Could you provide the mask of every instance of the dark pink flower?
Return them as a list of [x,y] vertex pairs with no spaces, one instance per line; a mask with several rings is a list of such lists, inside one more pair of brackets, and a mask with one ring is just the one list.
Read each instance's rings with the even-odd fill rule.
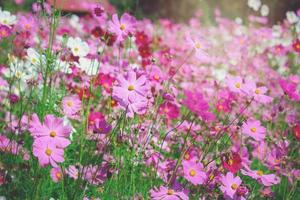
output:
[[178,106],[170,102],[164,102],[164,103],[160,105],[159,110],[159,114],[163,114],[164,115],[169,119],[171,120],[174,119],[178,118],[180,110],[179,110]]
[[183,101],[183,104],[186,106],[193,112],[197,115],[202,118],[202,120],[208,121],[212,121],[215,119],[215,115],[211,112],[208,110],[210,109],[209,105],[201,93],[194,91],[196,92],[194,92],[187,90],[184,93],[186,97]]

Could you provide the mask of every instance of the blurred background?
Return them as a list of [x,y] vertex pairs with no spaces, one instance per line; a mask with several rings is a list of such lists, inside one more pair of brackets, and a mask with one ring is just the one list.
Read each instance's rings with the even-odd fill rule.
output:
[[[223,16],[234,19],[238,16],[246,21],[248,15],[254,15],[260,16],[260,10],[256,11],[248,6],[249,0],[4,0],[0,0],[0,6],[5,9],[13,11],[14,10],[30,10],[32,2],[41,2],[46,1],[53,4],[54,1],[61,8],[67,12],[83,13],[87,10],[79,4],[86,3],[100,2],[107,8],[112,6],[120,13],[127,11],[139,18],[147,17],[154,20],[160,18],[168,18],[178,22],[184,22],[193,16],[200,9],[205,23],[213,23],[214,14],[215,8],[219,8]],[[288,11],[297,11],[300,7],[300,0],[254,0],[250,0],[255,5],[257,1],[261,2],[261,5],[266,5],[269,11],[267,16],[270,24],[274,24],[285,18],[285,13]]]

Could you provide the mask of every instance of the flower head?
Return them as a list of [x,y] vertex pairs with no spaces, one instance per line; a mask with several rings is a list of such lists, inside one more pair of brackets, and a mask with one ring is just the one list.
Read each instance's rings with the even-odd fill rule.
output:
[[260,141],[264,139],[265,137],[266,129],[262,126],[261,125],[260,121],[256,120],[249,120],[245,122],[242,127],[242,132],[248,136],[249,136],[258,141]]
[[238,189],[242,182],[242,181],[239,176],[234,177],[233,173],[229,172],[227,172],[227,174],[221,178],[221,183],[222,185],[220,187],[221,190],[224,194],[226,196],[232,199],[233,199]]
[[187,161],[183,161],[182,166],[183,164],[184,177],[190,182],[194,185],[196,185],[203,184],[205,181],[207,177],[206,174],[203,169],[203,165],[200,163],[198,163],[194,160],[189,160]]
[[187,200],[189,199],[187,195],[183,192],[179,191],[175,191],[174,189],[168,188],[164,186],[160,186],[160,188],[155,188],[150,190],[150,195],[152,200]]
[[65,162],[64,161],[64,156],[63,158],[64,152],[64,150],[58,147],[57,147],[55,143],[50,143],[44,140],[35,140],[35,142],[33,144],[33,155],[38,158],[39,162],[40,165],[43,166],[50,164],[54,167],[58,167],[57,163]]

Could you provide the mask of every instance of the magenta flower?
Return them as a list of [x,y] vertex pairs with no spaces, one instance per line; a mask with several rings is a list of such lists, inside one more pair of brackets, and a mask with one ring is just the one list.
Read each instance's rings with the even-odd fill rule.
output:
[[2,25],[0,25],[0,40],[4,38],[6,38],[10,36],[11,34],[11,30],[8,26]]
[[300,77],[295,75],[296,76],[290,76],[286,81],[285,79],[281,79],[278,81],[281,87],[285,94],[287,94],[290,99],[299,102],[300,100],[300,91],[296,89],[298,89],[300,85]]
[[211,112],[209,110],[209,105],[201,93],[195,91],[195,92],[190,91],[186,90],[184,93],[186,97],[183,101],[183,104],[186,106],[193,112],[197,115],[202,118],[202,120],[208,121],[212,121],[215,119],[215,115]]
[[252,178],[257,180],[257,181],[265,186],[271,186],[280,182],[280,178],[278,177],[274,174],[263,174],[265,173],[261,170],[252,170],[248,168],[247,170],[241,170],[242,174],[252,177]]
[[67,96],[63,98],[62,102],[63,112],[66,116],[72,119],[74,119],[78,118],[78,113],[81,109],[81,101],[77,95],[70,95],[72,96]]
[[96,120],[93,128],[93,132],[96,134],[106,134],[110,132],[112,127],[110,124],[109,124],[104,120]]
[[61,170],[59,169],[61,168],[52,168],[50,171],[50,175],[53,181],[57,183],[58,182],[62,179],[63,175]]
[[124,13],[121,17],[119,21],[118,16],[119,15],[115,14],[112,16],[112,20],[108,22],[109,28],[109,30],[117,36],[117,42],[121,42],[125,40],[127,37],[129,35],[133,33],[135,29],[135,25],[136,21],[132,16],[127,13]]
[[229,172],[228,171],[226,175],[221,177],[221,181],[220,179],[222,185],[220,187],[221,191],[223,192],[225,197],[230,197],[228,198],[234,199],[234,197],[238,189],[242,182],[242,181],[239,176],[234,177],[233,173]]
[[186,160],[182,162],[183,170],[184,174],[184,178],[186,179],[194,185],[196,185],[203,184],[205,181],[207,177],[205,172],[204,172],[202,163],[198,163],[194,160],[190,160],[186,161]]
[[166,116],[166,118],[171,120],[174,119],[178,118],[180,110],[179,110],[178,106],[170,102],[166,102],[162,104],[161,104],[159,108],[159,114],[162,114]]
[[59,148],[54,144],[56,143],[50,143],[44,140],[35,140],[35,142],[33,144],[33,155],[38,158],[39,162],[40,165],[43,166],[50,164],[54,167],[58,167],[57,163],[65,162],[64,161],[64,156],[63,158],[64,150],[60,148]]
[[245,122],[242,127],[242,132],[248,136],[249,136],[258,141],[262,141],[265,137],[266,129],[262,126],[261,125],[260,121],[256,120],[249,120]]
[[150,195],[152,200],[187,200],[189,199],[187,195],[184,192],[180,191],[175,191],[174,189],[170,189],[164,186],[160,186],[160,188],[155,188],[150,190]]
[[45,119],[43,124],[40,122],[38,116],[34,113],[30,122],[30,126],[29,130],[34,138],[35,138],[35,141],[42,141],[50,144],[53,145],[59,146],[60,148],[64,148],[68,146],[71,142],[66,138],[70,136],[71,131],[71,127],[67,125],[65,126],[63,123],[63,119],[59,118],[57,118],[53,115],[46,115]]

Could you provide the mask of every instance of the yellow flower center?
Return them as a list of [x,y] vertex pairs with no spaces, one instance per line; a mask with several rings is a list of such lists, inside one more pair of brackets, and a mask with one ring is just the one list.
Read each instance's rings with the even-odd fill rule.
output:
[[123,32],[126,28],[127,27],[123,24],[122,25],[121,23],[120,28]]
[[252,130],[250,131],[254,133],[258,130],[254,127],[249,130]]
[[129,91],[133,91],[135,89],[133,85],[129,85],[128,88]]
[[56,175],[56,176],[59,180],[62,176],[62,173],[61,172],[57,172]]
[[234,183],[234,184],[231,185],[231,187],[234,191],[235,190],[238,188],[238,185]]
[[174,194],[174,190],[172,189],[168,189],[167,191],[167,195],[173,195]]
[[7,24],[8,22],[7,18],[6,20],[5,18],[3,21],[3,24]]
[[193,169],[192,168],[189,172],[189,175],[193,177],[196,175],[196,171]]
[[209,177],[209,180],[213,180],[215,176],[213,175],[215,174],[211,174]]
[[2,30],[1,33],[2,36],[6,36],[7,34],[8,33],[4,30]]
[[187,160],[191,159],[190,158],[190,155],[188,153],[184,155],[184,159]]
[[48,148],[47,147],[46,152],[45,150],[46,155],[51,156],[52,152],[52,150]]
[[78,52],[79,50],[78,46],[77,48],[76,46],[74,49],[75,52]]
[[296,49],[300,49],[300,44],[297,44],[296,47]]
[[66,105],[70,107],[73,106],[73,102],[70,100],[69,101],[68,100],[66,104],[68,104]]
[[262,176],[263,175],[263,171],[262,170],[258,170],[257,173],[257,175]]
[[202,46],[200,42],[196,42],[198,43],[195,43],[195,47],[196,49],[200,49]]
[[260,90],[258,89],[256,89],[255,92],[256,94],[260,94]]
[[32,60],[32,64],[33,62],[34,64],[38,61],[34,58],[32,58],[31,62]]
[[55,137],[57,135],[56,131],[50,131],[50,135],[51,137]]
[[233,160],[231,159],[229,159],[228,162],[229,165],[232,165],[233,164]]
[[154,79],[157,80],[161,79],[160,78],[158,75],[154,75]]
[[240,83],[236,83],[235,86],[236,88],[240,88],[241,86],[241,84]]

